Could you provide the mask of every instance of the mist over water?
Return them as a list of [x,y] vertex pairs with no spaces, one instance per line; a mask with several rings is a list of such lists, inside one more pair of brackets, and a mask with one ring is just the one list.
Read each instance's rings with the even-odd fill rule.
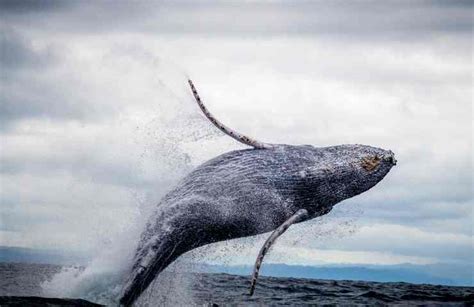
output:
[[[212,139],[219,134],[212,130],[198,112],[187,87],[187,77],[177,67],[156,58],[150,60],[156,73],[154,80],[154,101],[131,101],[129,105],[122,105],[123,110],[117,112],[103,127],[102,136],[108,135],[116,147],[126,148],[131,171],[127,178],[116,178],[129,181],[129,201],[116,205],[127,207],[124,211],[110,210],[110,218],[116,221],[113,225],[106,222],[91,226],[96,229],[93,247],[89,249],[90,259],[86,266],[65,267],[50,280],[42,284],[44,295],[56,297],[79,297],[106,304],[113,304],[120,293],[124,276],[131,264],[141,232],[147,221],[150,212],[164,194],[187,172],[193,167],[190,151],[184,147],[203,139]],[[82,204],[85,214],[94,215],[93,209],[87,214],[88,204]],[[130,76],[123,76],[120,81],[126,84]],[[166,284],[171,285],[174,281],[168,280]],[[182,279],[179,284],[183,284]]]

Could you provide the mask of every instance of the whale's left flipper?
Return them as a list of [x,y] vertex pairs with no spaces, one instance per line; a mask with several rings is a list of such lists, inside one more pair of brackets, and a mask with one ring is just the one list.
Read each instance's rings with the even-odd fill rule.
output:
[[254,292],[260,268],[263,261],[264,256],[268,251],[271,246],[276,240],[281,235],[293,224],[301,221],[307,217],[308,213],[306,209],[300,209],[293,215],[275,230],[265,242],[260,251],[258,255],[256,260],[252,277],[249,295],[252,296]]
[[203,104],[199,95],[192,81],[189,78],[188,82],[191,88],[194,97],[197,103],[204,114],[216,127],[224,133],[228,135],[238,141],[244,144],[260,149],[270,149],[274,147],[274,145],[258,141],[247,136],[243,135],[236,131],[226,126],[216,119],[208,110]]

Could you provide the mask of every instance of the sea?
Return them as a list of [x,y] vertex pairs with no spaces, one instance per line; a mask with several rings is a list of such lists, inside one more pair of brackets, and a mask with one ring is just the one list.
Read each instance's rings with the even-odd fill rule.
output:
[[[164,272],[164,277],[160,277],[159,283],[153,283],[137,302],[135,306],[303,306],[307,305],[318,306],[474,306],[474,287],[462,287],[394,282],[377,282],[291,278],[281,278],[260,276],[254,296],[248,296],[249,284],[249,276],[244,276],[216,273]],[[46,296],[45,287],[54,277],[69,268],[61,266],[48,264],[14,263],[0,263],[0,296]],[[84,292],[81,298],[107,305],[116,305],[115,297],[107,297],[107,291],[102,291],[95,286],[91,292],[98,293],[102,292],[102,296],[94,296]]]

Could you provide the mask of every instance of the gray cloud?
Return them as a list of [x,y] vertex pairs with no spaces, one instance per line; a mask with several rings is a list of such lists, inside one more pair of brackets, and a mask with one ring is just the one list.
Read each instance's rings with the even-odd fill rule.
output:
[[[128,31],[179,34],[232,35],[240,36],[285,35],[314,35],[330,37],[336,39],[340,37],[347,39],[395,39],[399,40],[428,39],[434,34],[453,33],[468,35],[472,28],[472,20],[470,10],[472,4],[465,1],[412,1],[408,2],[392,1],[370,1],[351,3],[345,1],[317,2],[302,1],[296,2],[214,2],[210,1],[148,2],[131,3],[127,2],[118,2],[111,5],[106,2],[78,2],[67,5],[59,5],[63,2],[48,2],[43,6],[35,2],[20,2],[17,9],[6,9],[2,15],[10,22],[25,25],[33,18],[33,22],[45,29],[51,30],[60,25],[63,31],[69,32]],[[57,9],[33,10],[34,6]],[[7,1],[7,7],[16,7]],[[19,14],[26,11],[30,14]]]
[[360,250],[362,245],[364,251],[374,251],[400,254],[405,255],[415,255],[423,257],[436,257],[448,262],[455,261],[462,261],[468,264],[472,258],[472,254],[474,249],[470,235],[459,235],[438,233],[435,237],[429,232],[423,232],[415,228],[401,227],[397,225],[373,224],[369,226],[364,226],[352,236],[348,236],[337,240],[331,240],[328,242],[322,238],[318,240],[314,240],[313,245],[318,248],[324,249],[351,250]]
[[[98,86],[102,86],[107,89],[109,80],[102,79],[103,84],[99,85],[90,77],[107,64],[107,58],[113,53],[112,46],[102,54],[103,60],[96,63],[86,71],[82,70],[80,60],[71,63],[71,53],[73,52],[65,41],[50,41],[42,35],[30,34],[27,30],[9,26],[1,27],[1,52],[0,63],[3,69],[0,78],[0,129],[4,131],[14,129],[14,125],[22,120],[34,119],[53,120],[78,120],[82,122],[96,122],[111,117],[121,104],[129,103],[118,99],[110,101],[107,95],[107,90],[98,90]],[[129,58],[133,56],[126,53],[120,55]]]
[[[51,64],[54,60],[52,53],[47,50],[36,51],[28,40],[23,37],[16,31],[11,28],[3,27],[0,33],[0,41],[1,51],[0,64],[2,65],[2,69],[7,69],[11,74],[11,70],[18,70],[27,67],[38,67],[38,66]],[[2,78],[8,78],[7,74],[3,73]]]
[[84,118],[84,107],[79,101],[67,93],[63,92],[61,81],[56,79],[53,87],[48,77],[54,69],[58,67],[60,50],[55,50],[50,46],[34,48],[32,41],[11,27],[3,27],[1,33],[1,51],[0,64],[4,70],[1,75],[0,108],[0,117],[1,123],[0,128],[4,129],[17,119],[26,118]]
[[2,0],[0,3],[0,9],[3,13],[14,14],[21,14],[25,13],[42,11],[47,10],[52,10],[62,8],[68,6],[68,2],[53,0],[18,0],[20,1],[12,0]]
[[[2,122],[0,128],[7,129],[17,120],[26,118],[61,119],[86,119],[86,109],[79,99],[70,96],[62,92],[56,88],[51,88],[49,83],[45,83],[41,80],[35,80],[19,78],[13,81],[5,82],[0,97],[2,101],[0,105],[0,119]],[[34,82],[29,84],[28,90],[23,90],[24,86],[26,80]]]

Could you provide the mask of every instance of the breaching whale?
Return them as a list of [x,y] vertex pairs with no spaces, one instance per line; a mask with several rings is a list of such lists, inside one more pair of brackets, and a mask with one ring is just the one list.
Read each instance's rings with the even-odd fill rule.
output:
[[130,306],[150,284],[156,276],[181,255],[188,251],[210,243],[274,231],[261,249],[256,261],[250,289],[250,295],[253,291],[263,257],[277,237],[283,233],[291,224],[305,221],[326,214],[339,202],[364,192],[380,182],[396,163],[393,152],[365,145],[342,145],[327,147],[314,147],[310,145],[300,145],[268,144],[252,139],[233,130],[219,122],[204,106],[193,83],[189,80],[189,84],[196,101],[207,118],[222,131],[240,142],[253,147],[249,149],[231,151],[214,158],[197,167],[160,201],[142,233],[134,259],[134,263],[129,273],[120,298],[120,304]]

